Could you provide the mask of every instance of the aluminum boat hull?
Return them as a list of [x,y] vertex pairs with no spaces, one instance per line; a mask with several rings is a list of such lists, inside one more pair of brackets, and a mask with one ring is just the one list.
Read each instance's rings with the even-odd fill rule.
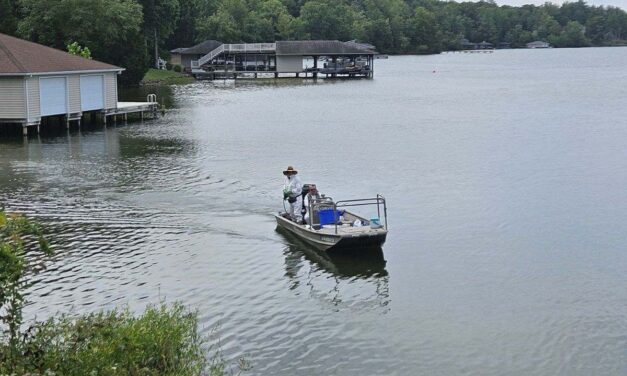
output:
[[321,250],[327,250],[344,248],[349,249],[360,248],[381,247],[385,242],[387,235],[387,230],[383,229],[371,229],[368,227],[358,228],[360,232],[344,233],[340,233],[336,234],[329,231],[312,230],[303,225],[300,225],[279,215],[275,215],[278,227],[285,230]]

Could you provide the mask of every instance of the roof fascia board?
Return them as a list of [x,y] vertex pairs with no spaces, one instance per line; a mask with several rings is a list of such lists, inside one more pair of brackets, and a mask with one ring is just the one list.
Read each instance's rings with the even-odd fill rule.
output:
[[62,75],[75,74],[94,73],[121,72],[125,70],[123,67],[118,69],[111,69],[89,70],[66,71],[48,72],[42,72],[10,73],[0,73],[0,76],[32,76],[55,75]]

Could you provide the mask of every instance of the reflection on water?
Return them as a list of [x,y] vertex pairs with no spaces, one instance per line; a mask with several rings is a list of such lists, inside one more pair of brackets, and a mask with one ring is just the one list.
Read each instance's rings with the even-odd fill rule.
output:
[[[389,285],[389,277],[385,267],[386,262],[381,248],[338,250],[327,252],[318,250],[302,242],[292,234],[280,228],[276,229],[289,241],[289,245],[284,249],[286,276],[291,280],[289,289],[297,291],[304,285],[310,296],[323,300],[339,309],[349,306],[353,309],[360,307],[365,308],[372,308],[373,306],[386,307],[390,302]],[[359,301],[354,301],[356,288],[359,290]]]
[[300,258],[301,255],[319,267],[336,276],[342,278],[349,278],[353,277],[368,278],[373,276],[378,277],[386,277],[388,274],[385,268],[386,262],[384,258],[382,247],[343,249],[326,251],[319,251],[302,241],[290,232],[278,227],[277,232],[281,233],[290,243],[290,252]]

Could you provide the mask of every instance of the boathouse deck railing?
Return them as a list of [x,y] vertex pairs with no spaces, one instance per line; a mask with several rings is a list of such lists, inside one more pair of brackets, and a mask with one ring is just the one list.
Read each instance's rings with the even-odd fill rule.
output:
[[222,53],[227,52],[251,53],[272,52],[276,52],[276,43],[247,43],[243,44],[223,44],[218,47],[196,61],[196,60],[191,61],[191,69],[197,69],[206,64]]

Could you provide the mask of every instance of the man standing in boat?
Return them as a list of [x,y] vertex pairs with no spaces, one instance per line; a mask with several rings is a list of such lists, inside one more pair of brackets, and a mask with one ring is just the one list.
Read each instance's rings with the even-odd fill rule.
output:
[[302,222],[302,216],[301,212],[302,204],[302,192],[303,186],[298,176],[297,177],[298,171],[291,166],[282,172],[286,177],[283,193],[283,199],[288,201],[289,204],[288,213],[291,219],[299,223]]

